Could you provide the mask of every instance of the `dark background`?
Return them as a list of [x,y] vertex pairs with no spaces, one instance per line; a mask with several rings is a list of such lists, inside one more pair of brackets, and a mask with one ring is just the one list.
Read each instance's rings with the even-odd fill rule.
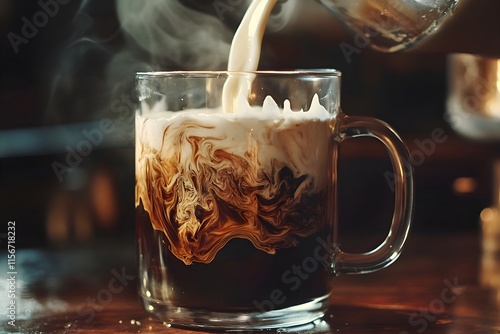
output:
[[[24,16],[30,20],[41,9],[36,1],[1,0],[0,5],[1,66],[0,75],[0,149],[0,223],[6,232],[7,221],[16,220],[18,247],[39,247],[62,248],[116,240],[133,244],[134,222],[133,109],[119,102],[120,112],[109,107],[117,88],[107,81],[107,66],[113,57],[126,47],[112,1],[86,1],[70,0],[25,44],[19,44],[19,53],[15,52],[7,37],[10,31],[20,35]],[[412,233],[445,234],[479,230],[479,214],[483,208],[491,205],[493,192],[492,165],[498,154],[498,144],[473,141],[462,137],[451,129],[445,118],[447,90],[447,55],[442,44],[432,42],[419,50],[394,54],[383,54],[364,48],[348,62],[339,47],[341,41],[352,41],[352,36],[325,10],[311,1],[318,14],[300,27],[265,36],[261,69],[315,68],[332,67],[343,72],[343,109],[347,114],[377,117],[389,123],[403,138],[412,153],[420,149],[415,142],[430,139],[434,129],[442,129],[447,138],[415,168],[415,221]],[[384,234],[389,224],[393,202],[391,190],[383,175],[391,169],[384,149],[376,142],[369,140],[356,140],[342,145],[339,172],[339,204],[340,232],[346,236]],[[53,169],[54,162],[64,162],[67,155],[66,145],[76,145],[82,138],[82,130],[95,129],[100,120],[111,119],[115,130],[85,158],[75,171],[66,173],[61,183]],[[455,36],[447,40],[458,45],[457,51],[467,50],[475,43],[498,50],[498,31],[474,40],[469,39],[475,28],[470,25],[462,27],[463,46]],[[123,80],[116,83],[124,91],[130,93],[134,72],[147,68],[148,55],[136,49],[137,58],[143,61],[121,67],[119,71]],[[471,187],[464,192],[456,188],[460,178],[466,178]],[[89,35],[93,41],[75,48],[72,42]],[[492,11],[482,11],[483,16],[486,26]],[[34,149],[25,151],[17,150],[25,142]],[[183,68],[177,65],[158,63],[168,69]],[[233,20],[227,23],[234,29]]]

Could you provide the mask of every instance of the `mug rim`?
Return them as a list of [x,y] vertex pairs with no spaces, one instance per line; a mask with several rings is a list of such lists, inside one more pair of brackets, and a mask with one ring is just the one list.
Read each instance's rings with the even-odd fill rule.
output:
[[267,70],[245,71],[212,70],[191,70],[183,71],[185,70],[165,71],[145,71],[136,73],[136,78],[145,77],[210,77],[228,75],[226,76],[235,75],[259,75],[264,76],[268,75],[289,76],[312,76],[341,77],[341,71],[331,68],[320,68],[318,69],[308,69],[286,70]]

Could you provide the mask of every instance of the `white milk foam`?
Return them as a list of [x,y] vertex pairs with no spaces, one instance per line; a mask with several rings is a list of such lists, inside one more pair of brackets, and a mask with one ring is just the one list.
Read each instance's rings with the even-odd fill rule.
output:
[[[297,131],[297,136],[311,137],[309,150],[322,149],[328,144],[329,133],[319,141],[314,139],[314,134],[304,134],[308,123],[322,123],[331,132],[334,125],[334,116],[325,109],[319,102],[318,96],[314,94],[309,110],[292,111],[289,99],[283,102],[284,108],[280,108],[271,96],[267,96],[264,101],[262,107],[249,105],[247,99],[240,95],[233,113],[224,112],[223,107],[183,110],[182,112],[160,111],[157,106],[145,114],[136,116],[136,126],[137,146],[146,145],[151,149],[161,152],[163,146],[176,141],[172,134],[181,132],[188,124],[197,130],[190,131],[190,135],[208,138],[230,139],[227,145],[222,145],[220,149],[226,149],[232,146],[239,147],[235,143],[239,141],[246,142],[249,138],[240,138],[242,134],[247,137],[249,133],[258,138],[257,133],[295,131],[300,126],[305,126],[301,131]],[[261,148],[274,144],[262,136],[263,140],[257,143]],[[300,147],[290,147],[286,150],[296,150],[300,151]],[[244,151],[231,153],[245,155]],[[283,155],[278,154],[274,157],[279,161],[278,157]],[[287,161],[284,156],[282,162]],[[314,174],[313,169],[308,172]],[[311,127],[311,131],[316,131]]]
[[[161,156],[168,155],[168,146],[179,141],[177,136],[203,138],[208,142],[213,142],[214,147],[239,156],[247,156],[249,152],[249,145],[256,145],[251,150],[257,149],[260,168],[271,168],[270,164],[275,160],[290,166],[295,175],[307,174],[322,182],[317,171],[324,171],[319,167],[317,158],[308,158],[309,155],[318,152],[327,152],[333,124],[332,116],[319,102],[316,94],[313,99],[309,110],[292,111],[289,100],[284,100],[284,106],[282,110],[270,96],[266,98],[262,107],[251,107],[245,98],[240,98],[235,113],[223,113],[222,108],[210,109],[193,109],[180,112],[156,111],[149,113],[145,116],[137,116],[136,129],[138,143],[146,146]],[[324,159],[330,158],[324,153]],[[136,152],[140,155],[144,152]]]

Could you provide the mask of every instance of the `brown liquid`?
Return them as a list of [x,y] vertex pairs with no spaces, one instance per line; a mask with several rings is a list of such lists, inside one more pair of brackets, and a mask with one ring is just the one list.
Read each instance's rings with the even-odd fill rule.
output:
[[[137,210],[137,235],[140,258],[141,277],[147,277],[147,284],[141,286],[141,294],[145,297],[149,295],[150,300],[178,307],[198,309],[209,309],[215,311],[244,311],[248,310],[267,311],[305,303],[329,294],[330,288],[330,272],[327,261],[314,257],[315,252],[325,259],[331,249],[325,246],[318,238],[323,241],[328,232],[322,223],[318,222],[322,228],[312,235],[301,239],[296,246],[278,250],[273,256],[255,248],[247,239],[233,239],[220,251],[210,264],[198,263],[187,265],[172,254],[168,249],[168,243],[163,232],[152,229],[148,215],[141,206]],[[273,300],[275,293],[279,293],[278,297]]]
[[[186,264],[195,262],[210,263],[227,242],[236,238],[248,239],[259,250],[272,254],[278,249],[294,246],[299,238],[311,235],[319,229],[318,220],[326,218],[322,211],[328,204],[326,197],[331,186],[330,176],[331,130],[329,121],[303,120],[277,124],[271,119],[250,119],[236,120],[223,116],[212,115],[210,120],[200,120],[192,115],[173,119],[139,119],[138,123],[143,127],[137,133],[136,180],[136,207],[141,202],[150,219],[154,229],[164,231],[171,252]],[[148,141],[155,130],[155,143]]]

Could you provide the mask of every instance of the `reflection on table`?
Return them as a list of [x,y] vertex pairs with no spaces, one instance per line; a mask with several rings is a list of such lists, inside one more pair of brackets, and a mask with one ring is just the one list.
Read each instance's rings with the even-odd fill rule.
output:
[[[298,328],[284,329],[279,331],[312,333],[316,332],[349,333],[495,333],[500,330],[500,293],[490,286],[482,286],[478,278],[487,279],[484,275],[498,275],[499,263],[481,263],[480,237],[474,233],[433,236],[416,235],[411,237],[403,255],[394,265],[379,272],[365,275],[338,277],[334,286],[330,308],[326,317],[321,321]],[[132,239],[127,238],[88,247],[53,251],[30,249],[19,250],[17,254],[16,297],[16,330],[22,333],[87,333],[135,333],[139,332],[153,333],[168,332],[189,333],[186,329],[171,328],[170,324],[151,317],[143,310],[136,293],[137,283],[134,245]],[[6,291],[6,277],[1,277],[1,290]],[[0,308],[6,309],[8,300],[2,299]],[[4,330],[13,329],[5,322],[1,325]],[[490,270],[493,264],[497,270]],[[2,269],[2,276],[8,271]]]

